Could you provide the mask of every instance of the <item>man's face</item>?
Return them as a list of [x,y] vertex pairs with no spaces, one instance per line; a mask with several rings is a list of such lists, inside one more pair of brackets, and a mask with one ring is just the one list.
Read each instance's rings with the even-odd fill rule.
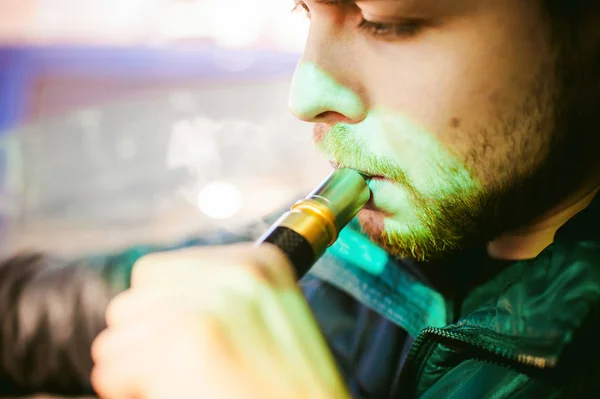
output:
[[[299,5],[310,11],[311,27],[304,55],[294,77],[290,98],[291,111],[303,120],[315,122],[314,139],[317,147],[335,166],[347,166],[377,177],[370,180],[372,203],[358,215],[362,226],[373,239],[395,254],[424,260],[437,257],[480,240],[489,240],[509,225],[523,222],[522,217],[535,211],[534,192],[522,188],[544,186],[535,174],[551,165],[554,127],[555,64],[542,6],[539,1],[503,0],[368,0],[355,2],[306,0]],[[507,204],[520,204],[520,210],[511,209]]]

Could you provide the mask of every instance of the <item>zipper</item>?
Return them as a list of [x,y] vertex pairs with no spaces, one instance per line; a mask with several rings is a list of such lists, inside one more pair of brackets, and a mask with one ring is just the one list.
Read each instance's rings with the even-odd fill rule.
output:
[[[496,364],[523,373],[541,372],[542,370],[551,368],[556,365],[556,359],[523,354],[511,349],[503,349],[497,346],[476,341],[464,333],[441,328],[427,327],[418,334],[407,356],[403,369],[390,397],[391,398],[409,398],[414,397],[418,382],[422,375],[425,364],[423,360],[428,358],[435,346],[439,343],[455,348],[464,353],[467,358],[476,359]],[[483,331],[478,331],[478,334],[490,335]]]

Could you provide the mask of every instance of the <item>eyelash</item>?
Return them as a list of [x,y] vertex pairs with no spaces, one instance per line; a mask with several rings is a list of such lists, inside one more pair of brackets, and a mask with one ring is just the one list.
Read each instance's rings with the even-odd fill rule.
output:
[[[416,19],[408,19],[403,22],[397,23],[381,23],[369,21],[362,18],[362,19],[358,26],[359,29],[374,37],[385,39],[406,38],[416,35],[424,26],[424,21]],[[307,5],[302,1],[298,1],[293,10],[293,12],[304,12],[310,20],[310,11]]]

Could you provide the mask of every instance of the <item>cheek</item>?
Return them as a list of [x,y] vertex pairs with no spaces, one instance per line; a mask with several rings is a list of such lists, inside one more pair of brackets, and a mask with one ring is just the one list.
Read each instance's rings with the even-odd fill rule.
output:
[[513,115],[531,88],[540,65],[539,52],[534,51],[537,39],[523,40],[514,45],[509,38],[510,32],[501,28],[494,30],[493,20],[482,16],[478,23],[455,22],[453,26],[428,32],[413,39],[373,47],[365,46],[361,51],[365,53],[366,69],[377,72],[365,76],[371,106],[382,106],[412,119],[435,137],[439,144],[463,162],[469,158],[471,153],[484,147],[506,152],[506,148],[502,149],[502,137],[481,137],[483,131],[495,132],[504,127],[501,121],[505,115]]
[[[416,121],[429,132],[442,132],[459,129],[475,115],[479,114],[477,108],[481,106],[481,98],[488,89],[471,78],[465,78],[474,73],[466,70],[465,61],[460,51],[455,48],[452,52],[441,37],[440,43],[421,43],[417,40],[413,43],[401,44],[387,47],[383,51],[366,58],[379,73],[368,76],[368,85],[371,89],[371,101],[373,106],[382,106],[399,112]],[[447,135],[439,134],[441,141],[453,142],[444,139]]]
[[454,193],[458,187],[469,190],[475,189],[479,184],[473,177],[469,169],[458,155],[452,152],[452,148],[435,132],[429,131],[408,120],[389,112],[381,113],[383,131],[390,154],[394,153],[394,158],[398,166],[403,169],[410,183],[415,190],[426,196],[445,196]]

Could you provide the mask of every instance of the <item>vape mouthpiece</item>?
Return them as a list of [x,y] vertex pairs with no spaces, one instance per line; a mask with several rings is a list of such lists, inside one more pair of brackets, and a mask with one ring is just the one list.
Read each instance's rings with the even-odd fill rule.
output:
[[257,241],[257,245],[267,242],[278,246],[288,257],[292,263],[296,272],[296,276],[299,280],[324,253],[327,247],[331,245],[337,240],[339,233],[355,216],[362,207],[368,202],[371,194],[364,177],[359,173],[351,169],[343,168],[334,171],[308,196],[294,205]]

